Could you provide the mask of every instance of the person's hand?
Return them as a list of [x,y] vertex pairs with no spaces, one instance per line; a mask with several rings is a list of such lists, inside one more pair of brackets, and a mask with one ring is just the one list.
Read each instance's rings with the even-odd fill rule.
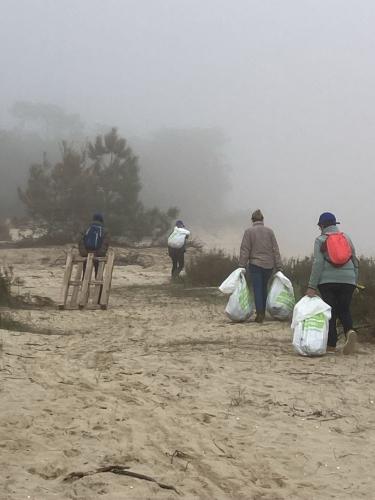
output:
[[238,268],[242,270],[241,271],[244,275],[246,272],[246,268],[244,267],[240,267]]
[[313,297],[318,295],[316,290],[314,288],[308,287],[306,291],[305,295],[309,297]]

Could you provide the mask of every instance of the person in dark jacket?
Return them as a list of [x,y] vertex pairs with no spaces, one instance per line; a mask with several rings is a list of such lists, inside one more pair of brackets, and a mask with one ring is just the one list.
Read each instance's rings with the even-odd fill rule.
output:
[[[94,254],[94,259],[95,276],[97,275],[99,264],[98,260],[95,257],[105,257],[108,251],[110,239],[108,231],[105,228],[103,215],[99,213],[95,213],[91,222],[87,229],[82,234],[78,244],[79,252],[82,257],[87,257],[89,252]],[[83,276],[86,268],[86,262],[84,262]]]
[[281,270],[282,266],[281,258],[278,245],[273,231],[264,225],[264,218],[262,212],[258,209],[252,213],[252,226],[245,231],[241,245],[240,250],[239,266],[245,268],[250,277],[253,286],[256,309],[256,315],[255,322],[262,323],[265,318],[266,305],[268,290],[268,282],[274,270]]

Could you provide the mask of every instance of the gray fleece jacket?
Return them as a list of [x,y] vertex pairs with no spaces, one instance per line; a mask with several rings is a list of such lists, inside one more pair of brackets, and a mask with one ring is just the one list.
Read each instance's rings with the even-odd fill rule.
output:
[[263,268],[280,270],[282,268],[282,264],[278,245],[273,231],[269,228],[265,226],[263,222],[254,222],[252,227],[247,229],[244,234],[240,249],[239,267],[246,267],[248,263],[256,265]]

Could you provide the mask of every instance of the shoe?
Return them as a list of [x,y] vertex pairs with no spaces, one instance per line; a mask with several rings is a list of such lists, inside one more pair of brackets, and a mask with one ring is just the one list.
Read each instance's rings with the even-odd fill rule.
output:
[[255,318],[255,322],[259,323],[263,323],[265,318],[265,313],[260,313],[262,312],[258,313],[257,313]]
[[354,353],[356,349],[357,339],[357,335],[355,331],[353,330],[349,330],[346,334],[346,341],[343,347],[343,354],[345,355],[349,355]]
[[328,353],[332,353],[336,352],[336,347],[332,346],[327,346],[326,352]]

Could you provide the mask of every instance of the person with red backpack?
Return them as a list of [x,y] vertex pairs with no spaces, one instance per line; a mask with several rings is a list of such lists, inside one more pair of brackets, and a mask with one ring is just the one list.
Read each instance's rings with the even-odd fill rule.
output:
[[346,340],[343,349],[343,354],[349,354],[355,351],[356,334],[353,328],[353,323],[350,310],[351,301],[358,279],[358,261],[353,244],[349,236],[339,231],[335,215],[329,212],[325,212],[320,215],[318,225],[322,233],[315,241],[313,263],[306,295],[313,297],[319,292],[324,302],[331,306],[331,318],[329,325],[327,351],[336,351],[337,337],[336,321],[339,319],[343,327]]

